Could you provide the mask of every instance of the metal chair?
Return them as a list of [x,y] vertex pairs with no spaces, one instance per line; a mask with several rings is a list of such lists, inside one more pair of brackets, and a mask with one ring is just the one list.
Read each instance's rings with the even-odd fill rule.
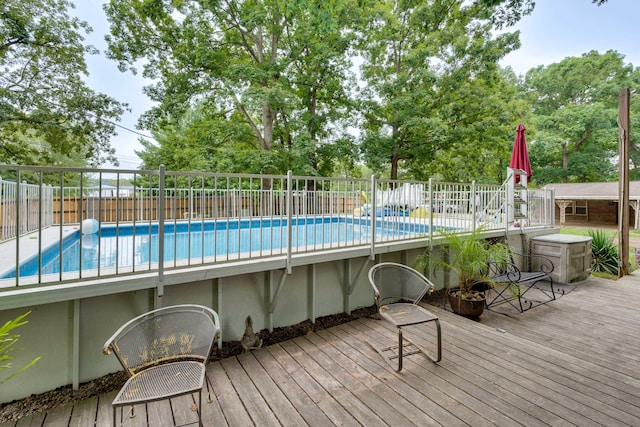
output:
[[[387,262],[374,265],[369,271],[368,277],[375,294],[375,300],[380,316],[397,327],[398,333],[398,345],[381,348],[375,347],[369,343],[390,365],[399,372],[403,366],[403,357],[415,354],[423,354],[438,363],[441,359],[441,329],[438,317],[417,304],[428,291],[432,292],[435,286],[423,275],[410,267],[400,264]],[[403,337],[402,327],[434,321],[436,326],[437,336],[437,357],[433,356],[419,347],[409,340]],[[397,365],[392,361],[398,358]]]
[[530,255],[510,252],[510,262],[500,263],[489,263],[489,274],[493,287],[486,290],[486,307],[491,310],[503,304],[507,304],[522,313],[538,306],[555,300],[564,294],[564,290],[555,288],[552,275],[554,268],[553,262],[547,257],[540,255]]
[[[128,379],[113,401],[113,426],[117,425],[117,407],[132,406],[131,417],[135,416],[132,405],[151,402],[198,392],[198,423],[202,427],[202,390],[206,380],[206,365],[215,340],[220,336],[219,318],[216,312],[210,308],[198,305],[177,305],[150,311],[129,321],[117,330],[105,344],[103,350],[104,354],[114,353],[128,375]],[[121,421],[123,417],[121,409]]]

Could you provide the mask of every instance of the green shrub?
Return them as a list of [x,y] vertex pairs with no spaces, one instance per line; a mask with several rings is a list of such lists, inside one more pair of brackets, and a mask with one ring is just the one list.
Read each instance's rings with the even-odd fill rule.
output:
[[613,240],[613,237],[607,237],[606,233],[602,230],[587,230],[592,239],[592,271],[595,272],[608,273],[614,275],[618,275],[619,259],[617,247]]
[[[0,329],[0,370],[9,369],[12,367],[12,363],[10,362],[13,358],[10,353],[20,349],[14,346],[18,342],[20,335],[14,332],[10,333],[14,329],[29,322],[23,319],[31,312],[28,312],[12,320],[6,322]],[[0,379],[0,384],[2,384],[28,368],[37,362],[41,357],[37,357],[27,364],[3,379]]]

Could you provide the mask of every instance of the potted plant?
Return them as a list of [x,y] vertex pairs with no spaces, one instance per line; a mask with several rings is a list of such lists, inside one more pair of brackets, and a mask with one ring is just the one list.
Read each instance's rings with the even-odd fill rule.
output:
[[477,317],[481,315],[485,306],[485,291],[492,286],[492,281],[488,274],[488,267],[490,262],[501,264],[506,262],[509,258],[507,245],[500,243],[493,243],[485,239],[482,235],[483,228],[479,227],[471,233],[461,233],[454,230],[442,230],[439,234],[444,238],[443,243],[444,257],[441,259],[425,254],[418,256],[416,260],[416,268],[423,271],[431,267],[443,267],[457,276],[458,280],[457,285],[447,289],[447,296],[454,313],[469,317]]

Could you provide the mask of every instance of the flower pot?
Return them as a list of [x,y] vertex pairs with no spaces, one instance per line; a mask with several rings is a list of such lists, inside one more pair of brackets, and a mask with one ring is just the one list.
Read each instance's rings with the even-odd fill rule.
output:
[[449,302],[452,309],[456,314],[466,317],[475,318],[480,316],[484,311],[486,299],[484,295],[477,293],[474,299],[468,298],[462,298],[460,295],[459,289],[453,289],[449,291],[448,296]]

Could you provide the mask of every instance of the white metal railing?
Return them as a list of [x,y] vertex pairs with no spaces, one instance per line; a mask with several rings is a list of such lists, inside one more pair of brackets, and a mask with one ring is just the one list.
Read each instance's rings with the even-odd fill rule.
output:
[[51,186],[45,186],[7,181],[0,178],[0,204],[2,202],[0,238],[0,242],[36,231],[53,223],[53,190]]
[[[206,264],[284,256],[289,270],[293,259],[299,254],[356,247],[369,247],[372,257],[378,245],[433,237],[439,227],[466,231],[481,226],[488,230],[509,229],[505,186],[470,183],[453,183],[341,178],[302,177],[291,175],[245,175],[164,171],[102,170],[34,167],[0,166],[3,175],[25,178],[21,184],[2,181],[2,229],[3,251],[13,251],[12,261],[0,266],[0,276],[18,285],[61,282],[145,271],[157,271],[162,279],[165,270]],[[544,190],[530,190],[528,216],[521,226],[553,225],[552,194]],[[38,233],[38,238],[17,237],[29,232]]]

